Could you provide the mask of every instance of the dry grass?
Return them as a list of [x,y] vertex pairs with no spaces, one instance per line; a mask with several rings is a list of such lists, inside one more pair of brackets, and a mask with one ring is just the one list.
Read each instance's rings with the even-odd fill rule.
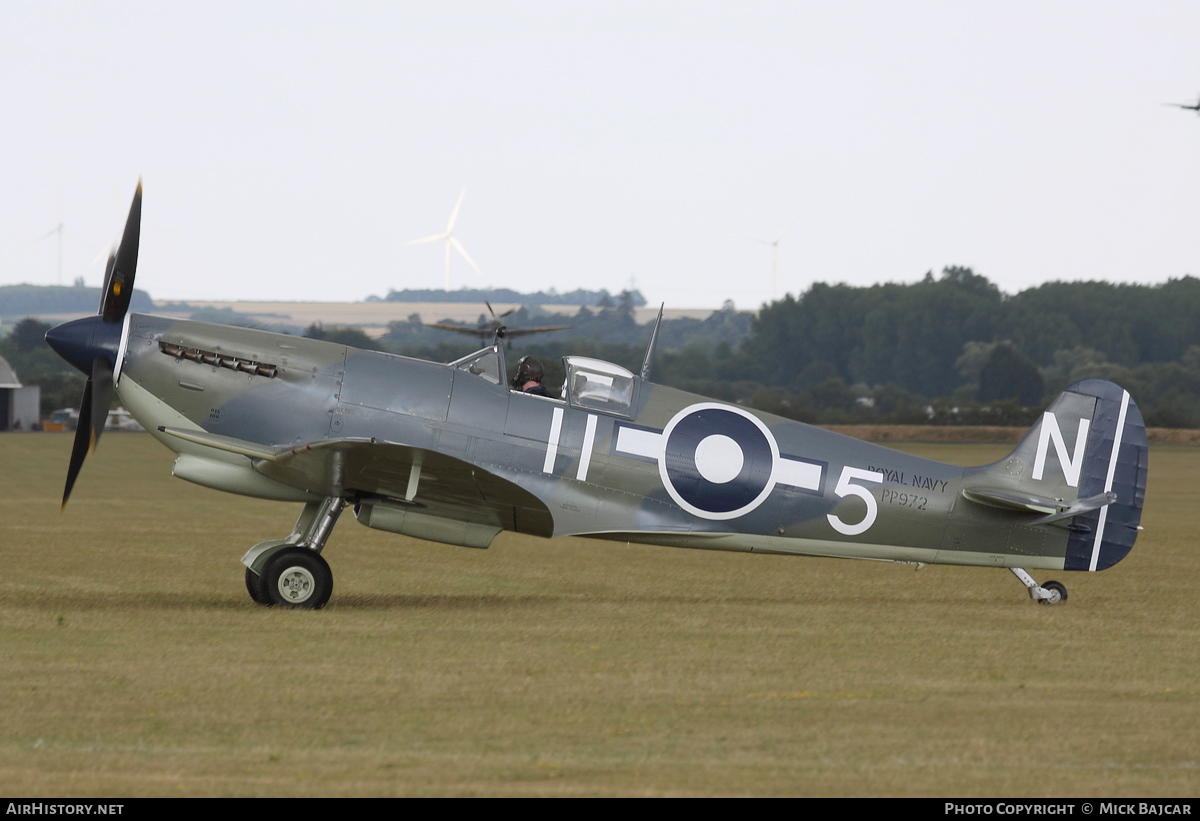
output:
[[[1200,789],[1200,623],[1194,538],[1200,453],[1186,448],[1154,448],[1143,538],[1126,562],[1101,574],[1063,574],[1072,597],[1064,607],[1035,607],[1009,572],[715,553],[502,535],[487,552],[433,545],[365,529],[345,517],[326,551],[337,578],[331,606],[317,613],[265,610],[248,602],[237,560],[250,543],[288,531],[297,508],[223,495],[169,478],[170,455],[146,435],[109,434],[85,469],[66,514],[57,513],[70,436],[29,434],[1,436],[5,573],[0,591],[0,783],[10,795],[730,795],[1195,796]],[[920,445],[907,448],[948,461],[985,463],[1007,449],[984,445]]]

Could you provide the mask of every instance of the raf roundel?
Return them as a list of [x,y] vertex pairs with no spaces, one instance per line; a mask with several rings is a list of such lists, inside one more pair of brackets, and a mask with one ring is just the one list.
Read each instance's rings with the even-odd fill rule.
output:
[[773,473],[779,458],[778,446],[771,432],[759,419],[739,408],[712,403],[704,403],[687,407],[674,416],[663,431],[659,465],[660,476],[671,498],[685,510],[701,518],[716,520],[737,518],[754,510],[768,497],[775,484]]

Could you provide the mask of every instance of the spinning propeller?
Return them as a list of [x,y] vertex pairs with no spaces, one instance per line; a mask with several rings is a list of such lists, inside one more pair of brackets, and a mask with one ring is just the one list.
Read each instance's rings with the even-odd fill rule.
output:
[[516,311],[518,306],[516,306],[498,315],[496,314],[489,301],[485,300],[485,304],[493,318],[497,323],[505,317]]
[[104,429],[114,392],[114,374],[125,317],[131,301],[138,258],[142,195],[142,189],[139,181],[120,243],[107,260],[104,285],[98,315],[68,322],[51,329],[46,336],[47,343],[63,358],[87,376],[62,502],[64,509],[85,459],[94,449]]

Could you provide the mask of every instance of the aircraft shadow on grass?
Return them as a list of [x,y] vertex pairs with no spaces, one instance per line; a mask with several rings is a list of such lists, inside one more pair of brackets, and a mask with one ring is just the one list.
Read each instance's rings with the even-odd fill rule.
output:
[[1122,560],[1136,541],[1146,487],[1147,442],[1143,419],[1128,392],[1104,380],[1084,380],[1066,388],[1008,456],[992,465],[963,468],[913,456],[740,406],[717,402],[650,381],[656,326],[640,374],[594,358],[564,356],[565,382],[557,396],[541,396],[509,388],[504,346],[498,342],[446,365],[312,339],[128,312],[137,264],[142,196],[139,184],[120,244],[108,262],[99,314],[52,328],[46,339],[57,353],[87,376],[63,500],[64,507],[85,459],[100,438],[114,393],[150,433],[177,455],[173,475],[203,486],[259,498],[306,504],[291,534],[253,546],[242,559],[248,593],[259,604],[316,610],[330,599],[334,577],[321,551],[344,509],[368,527],[454,545],[485,549],[502,530],[545,537],[568,536],[691,548],[1008,568],[1043,605],[1067,600],[1061,582],[1038,584],[1026,570],[1098,572]]

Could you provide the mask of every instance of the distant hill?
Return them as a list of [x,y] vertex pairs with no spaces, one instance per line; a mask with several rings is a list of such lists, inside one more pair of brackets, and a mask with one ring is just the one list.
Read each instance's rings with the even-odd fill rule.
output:
[[[56,314],[97,312],[101,298],[101,289],[83,286],[42,286],[22,284],[18,285],[0,286],[0,317],[7,321],[29,316]],[[152,300],[146,292],[134,289],[129,310],[140,312],[149,312],[153,310]]]
[[[554,291],[523,294],[511,289],[497,288],[493,289],[464,289],[448,291],[439,289],[407,289],[400,291],[390,290],[385,298],[371,297],[367,301],[457,303],[461,302],[480,303],[486,301],[500,303],[515,303],[527,305],[558,305],[603,306],[616,305],[620,300],[620,295],[612,295],[607,290],[591,291],[580,289],[565,293],[558,293]],[[639,290],[628,291],[632,306],[645,306],[646,300]]]

